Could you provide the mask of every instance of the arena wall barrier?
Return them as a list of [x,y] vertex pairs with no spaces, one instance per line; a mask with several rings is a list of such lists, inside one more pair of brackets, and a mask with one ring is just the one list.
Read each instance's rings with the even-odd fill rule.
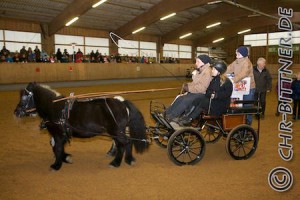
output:
[[92,80],[100,80],[132,78],[145,78],[160,77],[185,76],[186,70],[192,66],[191,64],[150,64],[132,63],[128,64],[122,63],[109,63],[105,64],[95,63],[0,63],[0,84],[9,84],[26,83],[34,81],[39,82],[73,81]]

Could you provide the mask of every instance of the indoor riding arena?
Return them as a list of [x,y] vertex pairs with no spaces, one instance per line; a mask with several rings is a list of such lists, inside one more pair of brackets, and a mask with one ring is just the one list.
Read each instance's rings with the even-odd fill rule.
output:
[[[97,199],[152,200],[177,199],[230,200],[234,199],[253,200],[299,199],[300,161],[300,114],[292,113],[293,102],[290,95],[282,99],[282,108],[277,116],[278,95],[277,90],[293,93],[291,88],[284,90],[283,84],[300,78],[300,17],[300,3],[296,1],[254,1],[170,0],[106,0],[94,6],[98,1],[64,0],[5,0],[0,2],[0,97],[0,200],[59,199],[68,200]],[[255,103],[251,112],[243,110],[236,115],[229,110],[217,120],[214,116],[202,115],[189,126],[174,125],[165,116],[163,112],[183,90],[183,85],[194,81],[191,74],[200,55],[208,55],[212,62],[222,60],[228,65],[236,60],[237,49],[242,46],[247,48],[247,56],[253,65],[253,71],[258,65],[257,60],[262,57],[267,61],[265,66],[273,80],[266,94],[266,109],[263,117],[260,104]],[[30,90],[29,83],[41,85],[46,90],[65,97],[68,104],[73,99],[83,104],[116,96],[120,96],[132,102],[141,113],[145,121],[147,139],[140,140],[129,135],[124,136],[129,142],[137,140],[149,144],[149,148],[140,154],[133,148],[134,162],[129,165],[126,161],[128,148],[119,168],[110,164],[115,158],[107,154],[115,138],[107,133],[94,137],[80,138],[69,135],[64,126],[68,118],[60,118],[59,122],[53,122],[62,129],[66,137],[65,152],[73,156],[64,158],[60,169],[53,168],[53,163],[57,161],[55,148],[57,140],[50,135],[52,121],[36,114],[40,107],[30,107],[28,99],[33,98],[34,104],[38,105],[34,90]],[[118,125],[118,114],[106,104],[112,119]],[[214,141],[206,137],[211,127],[218,136]],[[61,111],[61,116],[66,112],[72,113],[72,106],[67,104]],[[253,118],[252,125],[246,124],[246,116],[249,112]],[[253,134],[246,138],[238,138],[234,135],[249,133]],[[66,23],[75,16],[80,17],[71,25]],[[25,109],[21,118],[16,108]],[[205,27],[216,22],[221,22],[210,29]],[[247,28],[251,30],[241,34],[236,33]],[[171,13],[175,13],[169,18],[159,19]],[[189,32],[193,34],[179,39],[183,35]],[[134,31],[141,27],[146,27],[138,32]],[[220,37],[224,40],[212,42]],[[286,56],[289,51],[293,56]],[[254,144],[248,148],[247,143]]]

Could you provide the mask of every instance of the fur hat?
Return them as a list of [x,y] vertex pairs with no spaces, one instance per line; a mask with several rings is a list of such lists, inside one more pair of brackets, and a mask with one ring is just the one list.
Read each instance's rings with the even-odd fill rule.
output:
[[245,46],[240,46],[236,51],[240,53],[243,57],[247,57],[248,55],[248,48]]
[[205,55],[199,55],[197,58],[201,60],[204,64],[211,63],[211,60],[209,56]]

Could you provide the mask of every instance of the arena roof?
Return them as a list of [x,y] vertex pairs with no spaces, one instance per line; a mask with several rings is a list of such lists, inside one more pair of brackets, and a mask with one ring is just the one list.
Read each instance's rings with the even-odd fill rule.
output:
[[[300,4],[299,0],[227,0],[220,1],[208,0],[108,0],[96,8],[91,7],[100,0],[0,0],[0,17],[28,20],[37,22],[46,27],[46,35],[52,35],[64,27],[67,22],[74,17],[78,16],[80,18],[70,26],[79,27],[105,30],[114,32],[121,37],[125,37],[132,34],[133,31],[144,26],[146,28],[137,34],[147,34],[160,36],[162,43],[167,43],[178,38],[183,35],[189,33],[193,34],[185,39],[192,40],[194,44],[209,45],[214,40],[222,37],[226,38],[234,36],[238,32],[246,29],[257,30],[261,32],[267,32],[269,26],[277,26],[278,20],[278,7],[292,8],[294,12],[294,16],[292,20],[294,23],[294,30],[299,30],[300,14]],[[175,12],[176,15],[163,21],[159,18]],[[221,22],[221,24],[212,28],[205,27],[216,22]]]

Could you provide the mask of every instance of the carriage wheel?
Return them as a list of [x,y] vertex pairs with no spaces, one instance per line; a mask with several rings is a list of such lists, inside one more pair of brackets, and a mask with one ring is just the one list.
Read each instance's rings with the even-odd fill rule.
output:
[[237,160],[247,159],[251,157],[255,152],[257,148],[258,141],[258,137],[256,132],[252,127],[248,125],[243,124],[238,126],[231,130],[227,137],[226,144],[226,149],[228,153],[229,153],[231,157]]
[[182,129],[175,132],[171,135],[167,148],[168,152],[168,155],[171,161],[175,163],[177,165],[193,165],[200,161],[203,157],[205,152],[205,141],[200,133],[196,130],[191,128],[186,128],[188,129]]
[[167,146],[171,133],[172,135],[171,130],[169,130],[163,126],[158,123],[157,123],[154,131],[153,132],[154,136],[154,140],[159,146],[163,148],[167,148]]
[[222,136],[222,131],[221,133],[220,127],[219,129],[214,121],[213,124],[209,122],[209,123],[204,124],[201,129],[201,134],[203,137],[206,143],[214,143],[218,141]]

